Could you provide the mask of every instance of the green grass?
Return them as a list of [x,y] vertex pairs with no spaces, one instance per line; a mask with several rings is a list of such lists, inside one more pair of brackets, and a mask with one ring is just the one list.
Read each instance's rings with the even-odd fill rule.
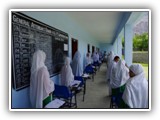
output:
[[135,63],[137,64],[141,64],[143,67],[145,74],[147,81],[148,79],[148,64],[142,63]]
[[124,55],[122,55],[122,60],[124,60]]
[[140,63],[143,67],[147,67],[148,69],[148,64],[142,63]]
[[148,51],[133,51],[133,53],[148,53]]

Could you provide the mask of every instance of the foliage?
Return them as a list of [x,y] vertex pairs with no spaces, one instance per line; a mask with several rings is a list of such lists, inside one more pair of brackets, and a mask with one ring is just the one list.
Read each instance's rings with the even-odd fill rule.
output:
[[148,33],[144,33],[140,35],[136,34],[133,39],[133,49],[136,50],[144,51],[148,51]]
[[[140,35],[138,34],[136,34],[133,39],[133,50],[136,51],[148,51],[148,36],[149,38],[148,33],[144,33]],[[122,48],[124,48],[124,41],[125,41],[123,36],[122,41]]]
[[122,48],[124,48],[124,37],[122,37]]

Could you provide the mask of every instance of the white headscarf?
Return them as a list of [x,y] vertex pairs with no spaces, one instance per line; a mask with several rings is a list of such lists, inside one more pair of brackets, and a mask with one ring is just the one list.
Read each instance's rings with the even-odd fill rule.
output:
[[97,51],[96,56],[98,62],[99,60],[99,53]]
[[65,60],[65,64],[62,68],[61,73],[61,85],[68,86],[69,86],[72,81],[74,80],[74,76],[72,72],[72,70],[70,66],[70,58],[68,57],[67,56]]
[[117,64],[115,61],[112,61],[108,67],[107,70],[107,77],[106,75],[107,81],[109,78],[110,81],[110,85],[111,83],[111,76],[113,67]]
[[148,108],[148,82],[145,77],[144,73],[143,68],[140,64],[135,64],[130,66],[130,70],[135,74],[135,76],[130,78],[126,85],[125,90],[122,97],[125,103],[131,108]]
[[113,68],[111,72],[111,83],[110,83],[112,88],[117,88],[122,86],[126,83],[129,78],[129,69],[125,66],[125,62],[121,60],[119,61],[118,62]]
[[40,50],[36,51],[33,55],[31,71],[30,82],[30,98],[31,104],[33,108],[42,108],[43,106],[43,100],[47,97],[48,97],[50,93],[54,91],[54,85],[53,81],[50,80],[49,72],[48,72],[47,68],[44,63],[46,58],[46,56],[44,52]]
[[71,65],[74,77],[75,76],[80,76],[84,73],[83,72],[82,66],[80,61],[81,55],[79,51],[78,50],[75,54]]
[[93,55],[93,61],[95,62],[99,61],[99,54],[96,52],[94,52]]
[[143,68],[141,64],[134,64],[132,65],[131,65],[129,69],[136,75],[143,73],[144,69],[143,71]]
[[[86,66],[92,63],[91,57],[90,57],[89,53],[87,53],[85,60],[85,66]],[[88,54],[89,56],[87,56]]]
[[113,51],[110,51],[110,53],[108,57],[107,58],[107,67],[111,64],[114,58],[114,56],[115,56]]
[[33,73],[42,67],[46,67],[44,63],[46,58],[46,54],[42,51],[41,50],[37,50],[34,54],[32,59],[32,63],[31,72],[33,72]]
[[114,59],[114,55],[113,51],[110,51],[110,52],[107,58],[107,67],[106,78],[107,80],[111,78],[110,77],[112,66],[114,62],[113,59]]

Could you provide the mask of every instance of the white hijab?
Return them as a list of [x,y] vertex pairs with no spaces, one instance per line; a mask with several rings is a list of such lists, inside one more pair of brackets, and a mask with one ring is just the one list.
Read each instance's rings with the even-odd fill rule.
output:
[[71,65],[74,77],[75,76],[80,76],[84,73],[83,72],[82,66],[80,61],[81,55],[79,51],[78,50],[75,54]]
[[93,55],[93,61],[95,62],[99,61],[99,56],[97,52],[94,52]]
[[48,97],[50,93],[54,91],[54,85],[53,81],[50,80],[49,72],[48,72],[47,68],[44,63],[46,58],[46,56],[44,52],[40,50],[36,51],[33,55],[31,71],[30,82],[30,98],[31,104],[33,108],[42,108],[43,106],[43,100],[47,97]]
[[122,86],[126,83],[129,78],[129,69],[125,66],[125,62],[121,60],[119,61],[118,62],[113,68],[111,72],[111,83],[110,83],[112,88],[117,88]]
[[106,75],[107,81],[109,78],[110,82],[110,86],[111,84],[111,78],[112,70],[117,63],[113,60],[110,64],[107,69],[107,77]]
[[126,85],[125,90],[122,97],[125,103],[131,108],[148,108],[148,82],[145,77],[144,73],[143,68],[140,64],[135,64],[130,66],[130,70],[135,74],[135,76],[130,78]]
[[68,57],[67,56],[65,60],[65,64],[62,68],[61,73],[61,85],[68,86],[69,86],[74,79],[74,74],[73,76],[72,70],[70,66],[70,58]]
[[114,55],[113,51],[111,51],[108,56],[107,59],[107,67],[106,78],[107,80],[110,79],[111,70],[114,62],[113,60],[115,55]]
[[115,56],[113,51],[112,50],[107,58],[107,67],[111,64],[114,58],[114,56]]
[[[88,52],[86,55],[85,62],[85,66],[87,66],[92,63],[91,57],[90,56]],[[87,56],[88,53],[89,56]]]

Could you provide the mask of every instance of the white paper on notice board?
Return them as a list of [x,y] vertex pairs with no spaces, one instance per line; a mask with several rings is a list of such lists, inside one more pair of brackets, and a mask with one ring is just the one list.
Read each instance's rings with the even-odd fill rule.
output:
[[64,44],[64,51],[68,51],[68,45],[66,44]]

